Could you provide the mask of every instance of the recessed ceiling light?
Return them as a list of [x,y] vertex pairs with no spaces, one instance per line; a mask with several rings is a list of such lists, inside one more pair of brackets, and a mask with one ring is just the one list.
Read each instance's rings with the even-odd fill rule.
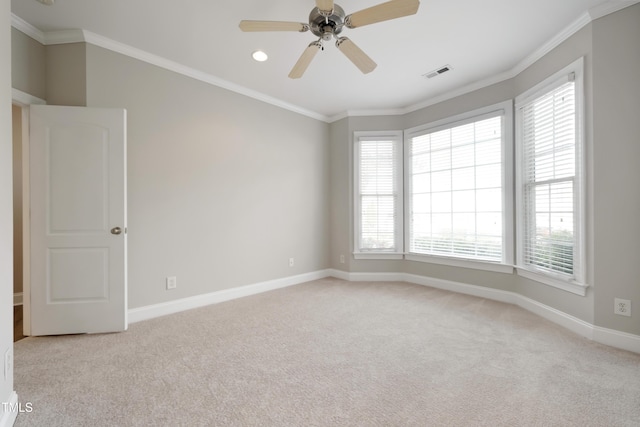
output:
[[259,62],[263,62],[267,60],[268,59],[268,55],[264,52],[260,50],[258,50],[252,53],[252,55],[253,59]]

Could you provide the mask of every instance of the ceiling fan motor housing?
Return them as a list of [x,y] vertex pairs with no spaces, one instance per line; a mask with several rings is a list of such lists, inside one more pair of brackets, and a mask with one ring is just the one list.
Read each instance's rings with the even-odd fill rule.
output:
[[338,5],[334,3],[334,7],[330,14],[325,13],[316,7],[311,12],[309,16],[309,23],[310,31],[315,35],[327,41],[338,35],[342,30],[344,26],[345,14],[344,10]]

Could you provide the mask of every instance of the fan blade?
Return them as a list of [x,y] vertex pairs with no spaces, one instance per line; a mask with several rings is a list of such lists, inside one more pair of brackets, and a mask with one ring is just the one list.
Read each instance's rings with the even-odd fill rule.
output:
[[288,77],[292,79],[296,79],[300,78],[304,74],[306,70],[318,51],[322,49],[322,45],[319,41],[315,41],[310,44],[305,50],[289,74]]
[[334,1],[332,0],[316,0],[316,5],[317,7],[320,11],[329,12],[333,11],[334,7]]
[[309,30],[308,24],[293,22],[271,21],[262,21],[242,20],[239,25],[240,29],[245,32],[281,31],[293,31],[304,32]]
[[346,37],[341,37],[336,41],[336,45],[341,52],[355,65],[365,74],[372,72],[378,65],[356,45],[351,40]]
[[345,17],[345,25],[349,28],[355,28],[375,23],[407,16],[417,13],[419,5],[419,0],[392,0],[354,13]]

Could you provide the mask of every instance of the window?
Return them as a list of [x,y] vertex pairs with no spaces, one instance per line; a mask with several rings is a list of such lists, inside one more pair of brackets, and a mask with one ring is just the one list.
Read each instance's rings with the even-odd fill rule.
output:
[[507,154],[512,105],[508,102],[430,125],[408,130],[405,139],[406,163],[407,237],[406,246],[407,254],[511,264],[510,228],[512,224],[507,214],[510,201],[507,190],[512,188],[507,179],[508,169],[510,165]]
[[354,136],[355,184],[355,258],[402,258],[402,132],[356,132]]
[[583,250],[584,234],[582,230],[583,200],[581,111],[582,107],[582,62],[579,61],[516,99],[517,121],[518,182],[517,186],[519,211],[518,256],[517,262],[520,273],[533,279],[584,295]]

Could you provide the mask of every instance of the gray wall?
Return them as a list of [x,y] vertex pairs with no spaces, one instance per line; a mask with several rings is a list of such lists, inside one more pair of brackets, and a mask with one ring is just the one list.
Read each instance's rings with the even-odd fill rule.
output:
[[[4,361],[4,355],[6,351],[13,348],[13,311],[12,307],[13,295],[13,252],[12,187],[12,138],[11,131],[12,127],[11,100],[11,51],[10,2],[0,2],[0,32],[0,359]],[[13,371],[11,371],[6,379],[0,374],[0,402],[8,402],[13,391]],[[4,417],[4,405],[0,405],[0,422]]]
[[46,91],[45,76],[46,72],[45,61],[45,47],[25,34],[11,27],[12,57],[11,56],[12,77],[12,87],[42,99],[46,99]]
[[[585,105],[585,138],[587,165],[587,180],[591,179],[592,171],[589,162],[592,158],[593,134],[590,124],[593,123],[592,110],[593,101],[592,96],[593,91],[592,66],[592,25],[588,25],[582,29],[518,75],[513,81],[514,91],[514,96],[518,95],[579,58],[584,56],[584,83]],[[586,201],[587,209],[586,215],[587,219],[587,263],[586,280],[592,287],[588,289],[585,297],[579,296],[538,283],[519,276],[515,276],[514,289],[522,295],[572,315],[593,324],[594,291],[596,287],[593,277],[593,218],[592,199],[588,196]]]
[[53,105],[82,106],[86,106],[86,43],[69,43],[71,44],[53,45],[46,46],[45,53],[45,62],[46,74],[45,78],[46,86],[46,99],[48,104]]
[[[390,117],[351,117],[333,123],[331,131],[332,217],[331,266],[349,272],[404,272],[516,292],[598,326],[640,335],[639,311],[630,318],[613,315],[613,297],[630,299],[640,305],[640,238],[640,195],[637,191],[623,192],[620,184],[640,182],[640,168],[635,164],[640,157],[640,51],[637,44],[640,39],[640,3],[590,23],[512,79],[478,90],[402,116]],[[585,298],[528,280],[514,274],[502,274],[407,261],[386,261],[354,260],[351,255],[353,251],[352,196],[348,184],[352,179],[352,134],[358,130],[401,130],[427,123],[513,98],[582,56],[585,56],[585,95],[587,179],[589,190],[587,197],[587,280],[591,286]],[[347,253],[347,262],[341,265],[338,260],[341,253]]]
[[[640,335],[640,248],[640,193],[636,186],[640,181],[640,60],[640,3],[616,13],[602,18],[593,22],[593,66],[594,198],[594,210],[595,232],[593,246],[595,250],[594,265],[596,302],[595,307],[595,324]],[[615,297],[632,300],[632,318],[613,315],[613,301]]]
[[[330,264],[331,268],[347,271],[351,271],[351,254],[353,250],[349,238],[352,229],[350,223],[351,216],[349,211],[351,192],[350,193],[351,184],[349,144],[346,138],[349,134],[349,120],[345,118],[332,124],[330,130],[330,163],[331,167],[330,180],[330,194],[331,198],[330,209]],[[345,264],[340,264],[340,255],[344,255]]]
[[[329,125],[92,45],[86,45],[87,106],[122,107],[128,110],[129,303],[132,308],[328,268],[329,237]],[[165,276],[177,276],[178,286],[174,291],[165,291]],[[295,266],[291,269],[287,263],[290,257],[295,257]]]
[[86,43],[74,43],[44,46],[35,40],[12,27],[11,29],[12,58],[11,62],[12,76],[12,87],[26,93],[45,100],[51,105],[86,106]]
[[[52,105],[79,105],[126,108],[128,112],[129,307],[134,308],[253,283],[326,269],[329,261],[329,125],[95,46],[82,43],[47,46],[43,51],[14,37],[13,45],[19,49],[32,49],[31,55],[40,55],[46,69],[46,101]],[[178,288],[172,291],[165,291],[165,276],[177,276]],[[23,85],[21,90],[32,94],[38,88]],[[21,72],[33,72],[24,62],[20,67]],[[290,257],[295,259],[294,268],[287,265]]]

